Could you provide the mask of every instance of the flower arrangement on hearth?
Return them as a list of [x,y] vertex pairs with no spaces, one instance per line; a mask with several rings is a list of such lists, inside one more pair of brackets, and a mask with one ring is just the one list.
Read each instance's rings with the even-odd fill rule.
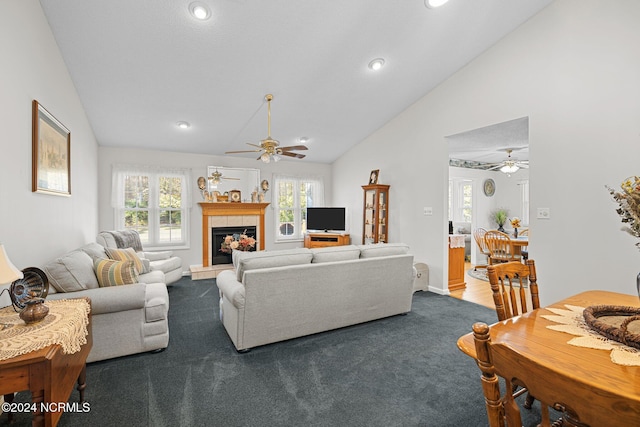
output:
[[[622,193],[617,191],[607,186],[606,186],[613,198],[619,205],[617,212],[622,218],[622,222],[627,225],[622,229],[640,239],[640,177],[636,176],[632,176],[624,180],[621,184]],[[640,250],[640,241],[636,245]]]
[[235,250],[244,251],[248,251],[252,250],[255,246],[256,242],[255,238],[251,237],[247,235],[246,230],[242,233],[235,233],[232,235],[227,235],[224,240],[219,251],[230,254]]

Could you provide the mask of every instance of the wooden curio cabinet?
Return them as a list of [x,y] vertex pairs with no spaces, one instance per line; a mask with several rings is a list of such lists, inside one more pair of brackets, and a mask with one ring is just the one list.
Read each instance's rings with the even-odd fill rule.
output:
[[375,184],[362,186],[364,193],[363,237],[363,244],[384,243],[388,242],[388,217],[389,185]]

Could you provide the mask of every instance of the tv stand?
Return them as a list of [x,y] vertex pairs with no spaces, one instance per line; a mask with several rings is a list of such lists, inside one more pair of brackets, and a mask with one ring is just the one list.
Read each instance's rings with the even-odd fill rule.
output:
[[317,248],[324,247],[335,246],[350,245],[350,234],[331,233],[325,232],[323,233],[306,233],[304,241],[304,248]]

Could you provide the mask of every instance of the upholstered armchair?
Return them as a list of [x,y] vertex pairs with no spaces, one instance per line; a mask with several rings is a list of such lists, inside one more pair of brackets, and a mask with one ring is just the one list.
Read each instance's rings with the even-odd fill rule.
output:
[[103,231],[98,234],[97,238],[97,242],[106,248],[117,248],[119,249],[132,248],[138,253],[142,260],[145,269],[152,271],[162,271],[165,276],[165,283],[169,285],[179,280],[182,276],[182,262],[181,258],[174,256],[171,251],[156,251],[154,252],[144,251],[142,245],[138,232],[134,230],[121,230],[119,231]]

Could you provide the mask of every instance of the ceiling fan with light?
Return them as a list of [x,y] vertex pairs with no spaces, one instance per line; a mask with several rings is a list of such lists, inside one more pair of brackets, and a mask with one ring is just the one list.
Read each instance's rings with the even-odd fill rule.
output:
[[221,181],[222,180],[240,180],[240,178],[230,177],[224,177],[223,174],[216,169],[208,178],[209,183],[214,186],[218,185]]
[[505,149],[508,155],[506,160],[495,164],[488,168],[487,170],[498,170],[506,174],[514,173],[521,168],[529,168],[529,161],[520,161],[515,158],[512,158],[511,155],[513,149]]
[[264,97],[268,104],[268,135],[266,139],[260,141],[260,145],[249,143],[246,144],[257,148],[253,150],[235,151],[228,151],[224,154],[231,154],[257,152],[262,152],[262,154],[257,158],[268,164],[272,160],[276,162],[280,160],[282,155],[301,159],[306,155],[292,152],[295,150],[309,150],[305,145],[300,145],[280,147],[279,142],[271,138],[271,112],[270,103],[274,95],[268,94]]

